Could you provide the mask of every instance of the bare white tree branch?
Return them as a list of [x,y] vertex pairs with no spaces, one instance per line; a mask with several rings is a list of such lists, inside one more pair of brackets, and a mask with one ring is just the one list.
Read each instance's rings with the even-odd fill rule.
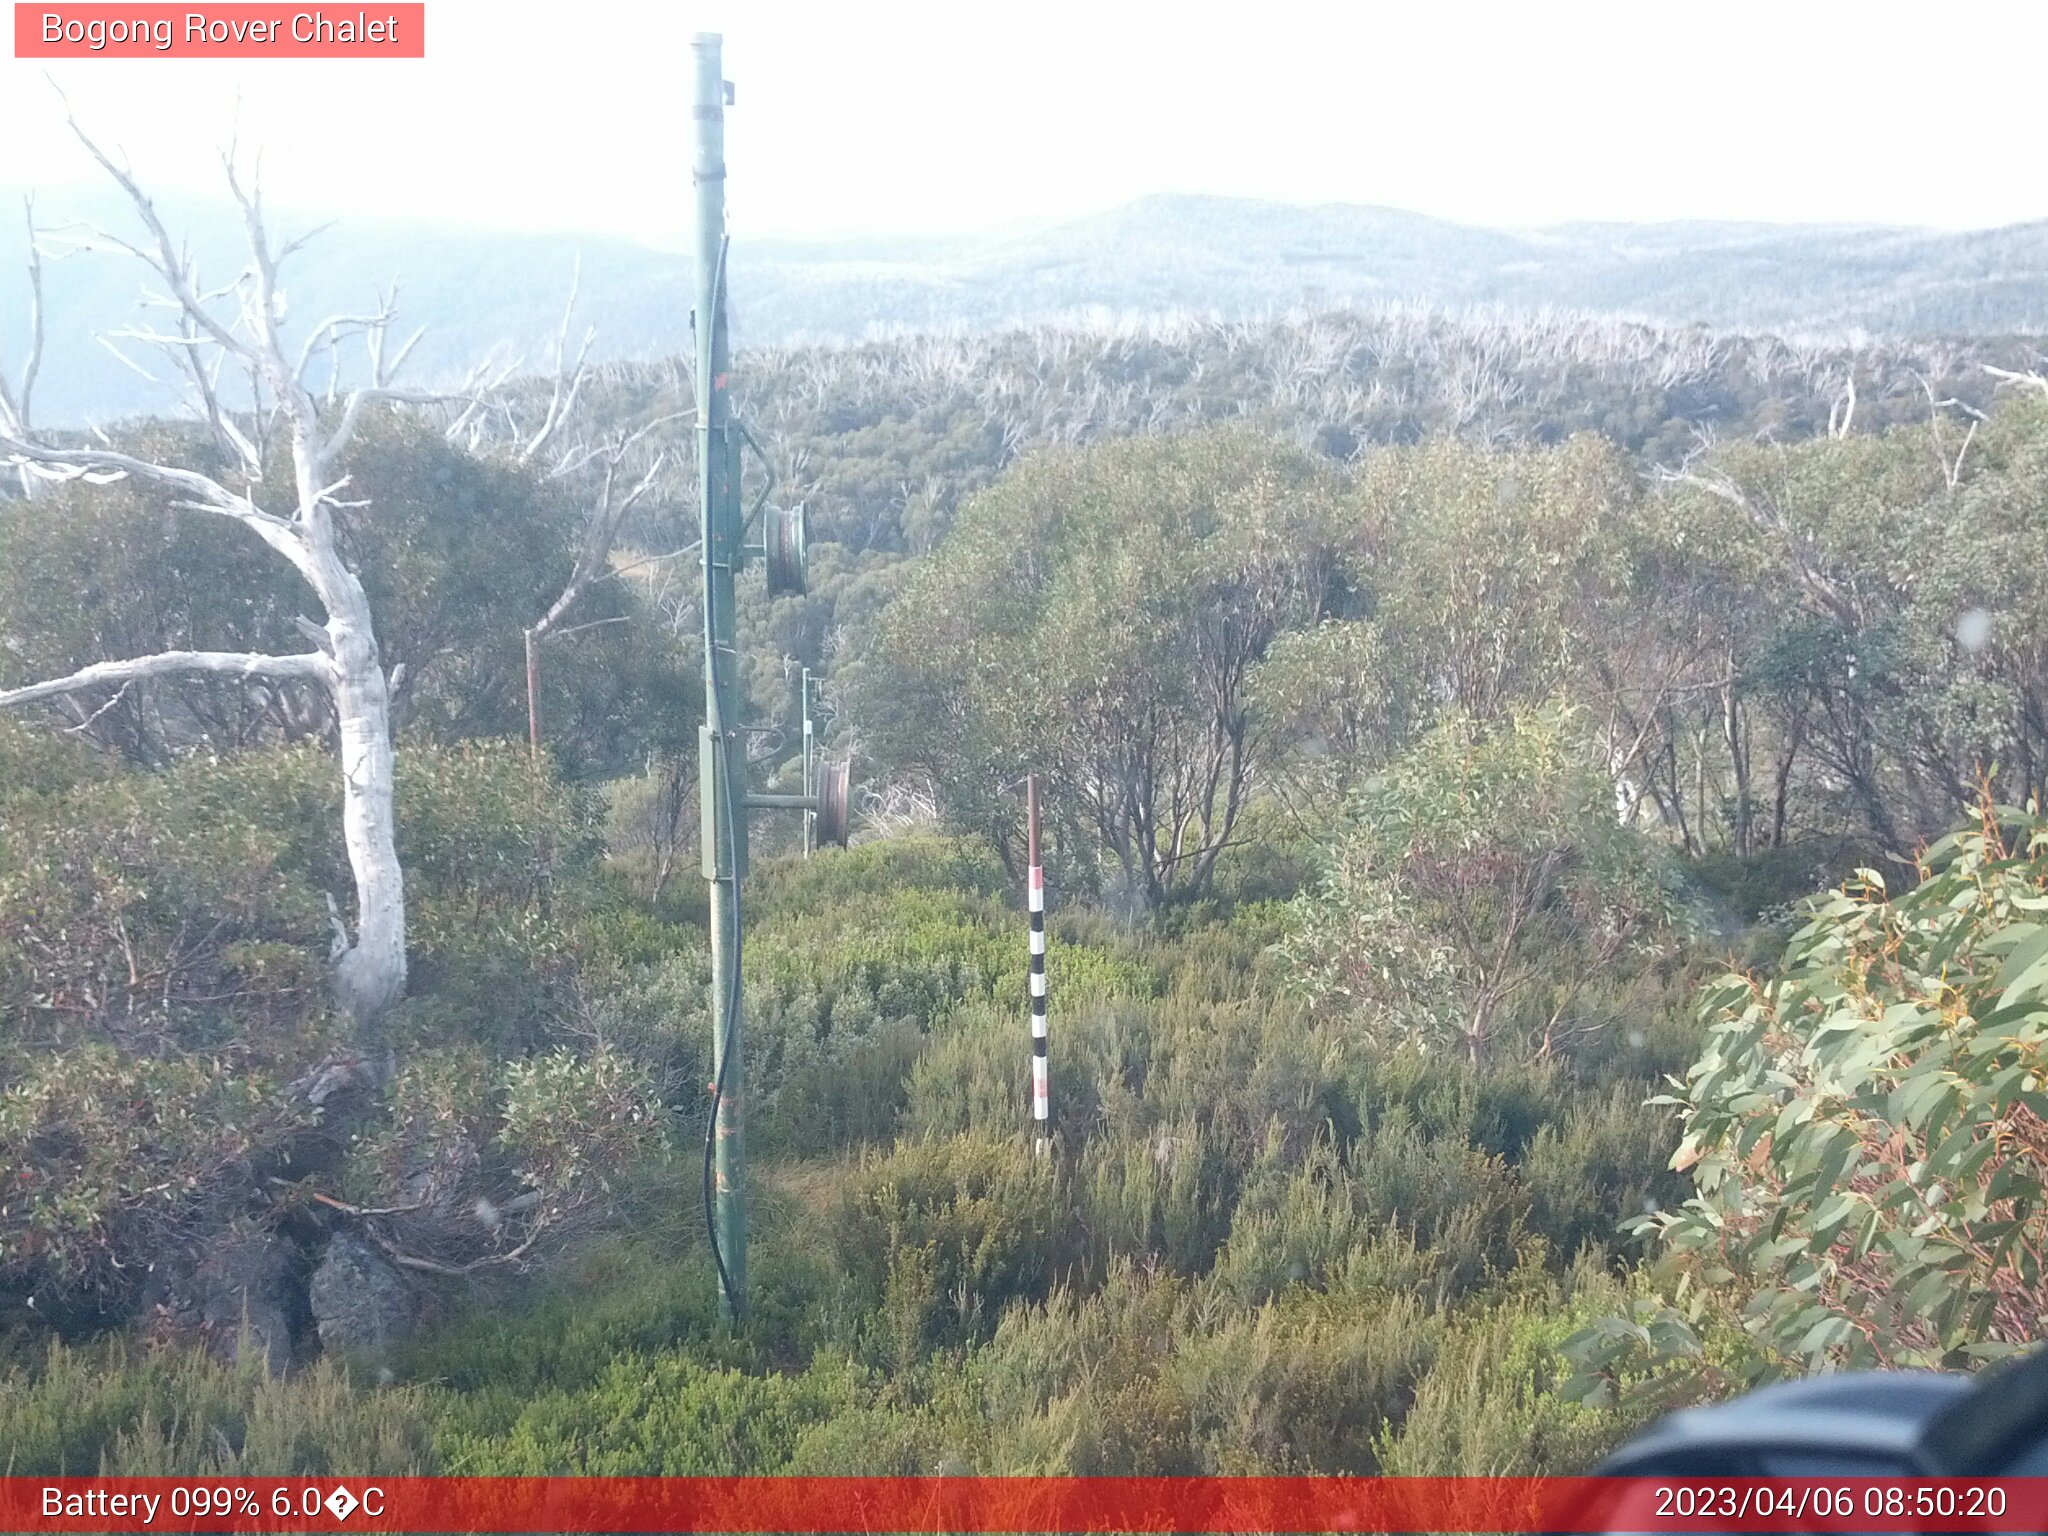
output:
[[2031,369],[2022,371],[2009,370],[1986,363],[1981,365],[1986,373],[2005,381],[2041,390],[2048,394],[2048,377],[2044,377],[2040,372]]
[[149,656],[94,664],[65,676],[0,692],[0,707],[13,707],[90,689],[169,675],[202,673],[239,677],[297,678],[325,683],[331,681],[332,664],[321,654],[274,655],[230,652],[170,651]]
[[[305,236],[274,250],[264,225],[260,187],[243,179],[232,147],[222,159],[228,185],[242,211],[252,266],[229,288],[209,291],[128,169],[88,136],[67,109],[67,120],[80,142],[124,192],[149,234],[146,243],[99,237],[147,266],[163,286],[162,304],[177,315],[176,330],[151,327],[132,332],[181,360],[215,436],[235,453],[248,486],[242,490],[200,471],[123,452],[101,435],[102,447],[54,444],[36,436],[15,393],[0,420],[0,459],[30,478],[98,483],[130,476],[174,491],[173,505],[235,519],[291,564],[322,604],[326,621],[295,620],[317,651],[295,655],[178,651],[97,665],[0,693],[0,708],[178,673],[315,682],[329,695],[338,727],[345,841],[357,888],[354,938],[337,944],[334,969],[339,1001],[360,1024],[369,1025],[405,993],[407,907],[395,845],[390,708],[396,680],[381,665],[366,589],[343,557],[333,516],[347,478],[333,469],[370,404],[383,401],[441,402],[452,397],[393,388],[388,377],[412,346],[410,340],[387,368],[383,348],[394,305],[386,299],[371,316],[341,316],[318,325],[293,359],[285,349],[279,263],[303,244]],[[373,382],[349,393],[330,431],[306,376],[313,360],[361,330],[373,360]],[[272,419],[282,423],[293,467],[289,517],[257,503],[255,491],[267,456],[263,446]],[[254,432],[244,430],[219,400],[218,371],[230,360],[249,376]],[[231,321],[214,307],[230,297],[240,306]],[[33,285],[40,315],[39,268]]]
[[[5,368],[0,366],[0,431],[19,438],[29,435],[34,390],[41,363],[44,343],[44,306],[42,264],[32,196],[23,198],[28,242],[29,333],[19,384],[10,385]],[[34,494],[35,481],[24,467],[19,476],[21,489],[25,497]]]
[[566,367],[567,341],[580,288],[580,253],[572,272],[572,282],[554,345],[554,374],[549,404],[540,426],[515,454],[516,463],[531,463],[570,417],[587,375],[587,358],[595,336],[595,327],[586,329],[573,367]]

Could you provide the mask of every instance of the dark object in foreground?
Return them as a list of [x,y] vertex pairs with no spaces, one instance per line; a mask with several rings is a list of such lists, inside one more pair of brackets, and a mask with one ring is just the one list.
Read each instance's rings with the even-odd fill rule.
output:
[[1596,1469],[1600,1475],[1702,1477],[1977,1477],[2048,1474],[2048,1350],[1971,1377],[1930,1372],[1852,1372],[1778,1384],[1727,1403],[1673,1414],[1627,1444]]

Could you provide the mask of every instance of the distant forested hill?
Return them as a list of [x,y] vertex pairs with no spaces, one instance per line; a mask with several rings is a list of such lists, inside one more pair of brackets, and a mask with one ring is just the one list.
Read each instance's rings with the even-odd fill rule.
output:
[[[1309,207],[1210,197],[1156,196],[1070,223],[967,237],[735,241],[734,296],[742,344],[857,339],[898,329],[987,328],[1098,309],[1124,315],[1189,310],[1230,318],[1285,310],[1418,301],[1452,307],[1561,308],[1739,330],[1969,335],[2048,331],[2048,222],[1961,233],[1896,228],[1708,223],[1570,225],[1523,232],[1475,228],[1392,209],[1335,205]],[[598,328],[598,358],[650,358],[683,349],[690,298],[688,255],[595,236],[517,234],[345,220],[296,257],[295,291],[322,313],[361,302],[399,278],[404,318],[428,328],[417,357],[422,376],[449,375],[499,345],[540,364],[579,256],[583,272],[582,320]],[[40,398],[47,420],[104,419],[162,407],[162,395],[89,338],[136,303],[135,271],[119,259],[84,253],[49,266],[51,349]],[[212,269],[228,276],[239,264],[239,226],[222,205],[164,199],[164,213]],[[0,349],[17,356],[25,321],[20,220],[0,219]],[[108,193],[67,189],[45,193],[37,206],[44,224],[83,219],[131,229]],[[287,230],[319,222],[279,218]]]

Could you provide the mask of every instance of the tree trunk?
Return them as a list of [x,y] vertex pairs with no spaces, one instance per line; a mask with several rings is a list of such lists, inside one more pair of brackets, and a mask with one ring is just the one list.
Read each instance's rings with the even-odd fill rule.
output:
[[1734,782],[1734,831],[1735,853],[1740,858],[1748,858],[1753,852],[1752,808],[1751,803],[1750,744],[1741,716],[1741,707],[1733,679],[1733,665],[1731,657],[1731,680],[1722,690],[1722,716],[1724,737],[1729,753]]
[[390,733],[388,685],[370,624],[367,601],[355,576],[344,571],[345,586],[327,595],[336,665],[334,696],[338,719],[344,795],[343,814],[344,837],[356,886],[357,919],[354,941],[335,961],[335,985],[341,1005],[361,1030],[371,1025],[404,996],[407,974],[404,880],[395,845],[394,788],[395,756]]
[[[388,378],[410,350],[409,342],[387,360],[383,342],[392,315],[388,307],[370,319],[332,319],[289,358],[280,335],[284,309],[277,268],[298,242],[274,251],[262,223],[260,199],[244,188],[232,155],[226,162],[229,186],[243,212],[252,263],[226,291],[239,297],[242,313],[233,325],[223,322],[193,270],[189,254],[171,235],[130,174],[72,122],[78,139],[125,193],[152,238],[146,246],[125,245],[161,281],[160,301],[183,315],[182,360],[191,367],[216,443],[234,459],[237,488],[198,469],[147,460],[107,447],[56,447],[27,437],[27,385],[0,410],[0,450],[59,478],[136,476],[178,492],[178,507],[231,519],[290,564],[325,608],[324,626],[302,616],[294,622],[318,650],[298,655],[176,651],[87,667],[65,678],[0,692],[0,707],[116,682],[196,672],[260,679],[316,680],[330,694],[338,727],[345,845],[355,884],[355,930],[352,938],[337,909],[331,961],[336,998],[366,1044],[381,1016],[404,996],[407,981],[405,885],[395,843],[392,681],[382,668],[367,595],[340,553],[334,522],[335,494],[349,482],[339,463],[366,406],[385,401],[435,402],[450,397],[395,389]],[[295,505],[288,516],[258,506],[254,490],[263,481],[265,454],[221,404],[200,349],[249,372],[271,396],[271,420],[289,428]],[[371,383],[351,391],[329,423],[306,375],[351,326],[363,331],[374,367]]]
[[1790,789],[1794,765],[1804,736],[1804,714],[1802,710],[1793,716],[1786,729],[1785,740],[1775,779],[1773,818],[1770,847],[1776,850],[1784,847],[1788,828]]
[[541,740],[539,709],[539,683],[538,638],[534,629],[530,628],[524,631],[530,760],[537,766],[539,761]]

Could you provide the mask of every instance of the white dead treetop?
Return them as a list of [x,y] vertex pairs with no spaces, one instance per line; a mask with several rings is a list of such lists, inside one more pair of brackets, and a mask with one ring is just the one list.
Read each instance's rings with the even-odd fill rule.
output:
[[[11,385],[5,365],[0,365],[0,433],[17,438],[28,438],[33,393],[41,361],[44,337],[44,318],[41,255],[32,197],[24,200],[28,239],[29,324],[27,346],[18,381]],[[36,480],[25,466],[18,469],[20,491],[25,497],[34,495]]]
[[589,355],[597,332],[586,326],[572,360],[569,345],[580,288],[580,257],[555,337],[548,398],[537,426],[523,420],[517,393],[493,392],[492,409],[468,413],[460,426],[472,451],[487,451],[494,441],[515,466],[537,469],[545,480],[591,483],[582,534],[568,579],[543,614],[524,630],[530,752],[537,761],[543,737],[539,697],[541,644],[552,636],[565,636],[616,620],[564,628],[572,612],[593,587],[647,563],[672,558],[677,553],[650,556],[614,569],[611,553],[630,513],[656,489],[669,460],[666,451],[650,450],[649,442],[660,429],[694,413],[668,413],[635,428],[595,435],[571,433],[576,409],[590,376]]
[[[344,836],[355,884],[355,930],[339,934],[333,956],[338,1001],[359,1025],[368,1025],[403,996],[406,985],[406,912],[403,876],[394,845],[391,695],[363,585],[339,552],[335,515],[348,480],[337,468],[367,409],[379,402],[429,403],[474,397],[404,390],[392,382],[418,334],[394,350],[386,347],[394,310],[388,298],[372,313],[336,316],[315,326],[293,354],[287,350],[279,267],[309,236],[274,247],[265,229],[259,190],[245,183],[232,148],[223,158],[228,184],[242,212],[251,261],[232,284],[205,290],[188,251],[174,240],[129,170],[106,153],[71,119],[73,133],[127,196],[147,233],[134,243],[95,230],[88,241],[124,251],[150,269],[160,290],[151,300],[171,316],[169,327],[128,330],[122,338],[155,344],[176,361],[191,404],[237,467],[225,478],[115,450],[54,442],[34,431],[27,410],[40,353],[40,270],[31,267],[37,322],[23,384],[0,397],[0,460],[30,479],[105,481],[133,477],[170,490],[176,507],[234,520],[286,561],[312,591],[325,621],[298,620],[314,649],[281,655],[178,651],[102,663],[0,693],[0,708],[177,673],[314,681],[332,702],[338,727]],[[369,382],[340,392],[337,348],[350,337],[362,341],[369,360]],[[224,367],[246,375],[254,410],[239,415],[223,407],[219,382]],[[268,444],[275,434],[289,447],[290,487],[263,484]],[[328,368],[324,411],[311,377],[324,360]]]

